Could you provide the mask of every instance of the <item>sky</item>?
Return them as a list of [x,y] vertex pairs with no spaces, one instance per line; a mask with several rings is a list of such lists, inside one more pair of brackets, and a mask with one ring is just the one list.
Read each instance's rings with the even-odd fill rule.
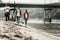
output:
[[15,1],[15,3],[20,3],[27,4],[46,4],[59,2],[59,0],[7,0],[2,0],[2,2],[7,3],[14,3],[14,2]]

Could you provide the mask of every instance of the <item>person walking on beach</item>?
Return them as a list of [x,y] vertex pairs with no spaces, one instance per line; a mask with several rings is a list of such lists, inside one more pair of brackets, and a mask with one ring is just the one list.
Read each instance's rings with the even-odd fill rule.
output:
[[27,9],[26,8],[24,15],[25,25],[26,27],[27,23],[29,17],[29,13],[27,11]]
[[10,12],[10,7],[8,5],[7,7],[7,3],[4,9],[5,20],[8,21],[10,16],[9,10]]
[[21,11],[19,6],[16,11],[17,19],[17,23],[19,24],[21,16]]

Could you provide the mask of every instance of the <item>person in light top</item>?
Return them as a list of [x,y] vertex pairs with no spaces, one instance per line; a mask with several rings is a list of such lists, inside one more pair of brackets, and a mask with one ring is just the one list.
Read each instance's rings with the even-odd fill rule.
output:
[[9,14],[10,8],[11,7],[7,6],[7,3],[6,6],[4,8],[5,20],[8,21],[9,20],[10,12]]
[[19,24],[21,16],[21,11],[19,6],[16,10],[17,22]]
[[27,25],[27,21],[29,17],[29,13],[27,12],[27,8],[24,13],[24,14],[25,26]]

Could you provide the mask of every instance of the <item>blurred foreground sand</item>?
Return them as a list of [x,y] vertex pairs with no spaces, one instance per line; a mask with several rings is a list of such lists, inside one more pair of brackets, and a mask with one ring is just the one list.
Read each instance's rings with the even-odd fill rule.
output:
[[32,28],[28,26],[26,28],[25,26],[21,24],[17,24],[16,22],[9,21],[7,22],[0,20],[0,40],[60,40],[60,38],[53,37],[45,35],[46,33],[44,35],[44,32],[36,30],[35,28]]

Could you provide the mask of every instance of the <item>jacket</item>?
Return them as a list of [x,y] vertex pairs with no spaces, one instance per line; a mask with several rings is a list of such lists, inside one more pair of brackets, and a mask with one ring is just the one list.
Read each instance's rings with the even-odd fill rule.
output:
[[[20,18],[22,14],[21,13],[21,9],[20,12]],[[17,14],[17,9],[16,11],[16,16]]]
[[[27,19],[29,18],[29,16],[28,12],[25,12],[24,14],[24,18]],[[27,18],[26,16],[27,13]]]

